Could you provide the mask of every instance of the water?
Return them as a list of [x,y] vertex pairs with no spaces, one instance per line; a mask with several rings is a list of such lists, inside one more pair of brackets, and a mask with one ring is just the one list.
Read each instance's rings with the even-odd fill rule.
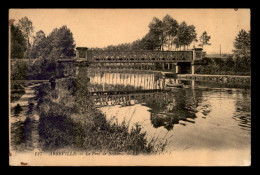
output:
[[[135,71],[123,73],[109,72],[96,72],[92,70],[89,74],[90,80],[89,90],[94,93],[92,97],[96,105],[102,112],[106,114],[108,120],[121,123],[124,119],[131,128],[136,123],[140,124],[148,139],[155,138],[159,141],[164,142],[167,140],[166,152],[171,152],[175,150],[202,150],[206,149],[215,150],[231,150],[235,149],[244,150],[250,150],[251,144],[251,91],[237,88],[222,88],[213,87],[208,83],[202,83],[192,80],[182,80],[171,78],[162,78],[159,73],[135,72]],[[171,88],[166,87],[168,83],[175,84],[185,84],[184,88],[175,87]]]

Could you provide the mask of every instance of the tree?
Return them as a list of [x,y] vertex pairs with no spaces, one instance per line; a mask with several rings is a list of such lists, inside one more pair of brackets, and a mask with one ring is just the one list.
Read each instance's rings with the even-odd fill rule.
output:
[[28,55],[28,51],[30,47],[30,43],[29,38],[30,38],[32,33],[34,30],[34,28],[32,23],[26,16],[21,19],[19,19],[19,21],[18,26],[22,32],[24,36],[27,41],[27,53]]
[[41,57],[45,46],[43,44],[43,40],[47,39],[46,38],[45,33],[41,30],[37,32],[35,38],[34,36],[34,41],[31,48],[30,53],[30,58],[34,59],[37,58]]
[[193,25],[188,26],[184,20],[179,26],[177,34],[177,39],[176,37],[174,41],[176,44],[178,48],[179,46],[181,50],[181,46],[184,46],[184,50],[186,45],[186,47],[188,46],[194,41],[196,41],[197,35],[195,28],[195,26]]
[[177,34],[177,39],[176,37],[175,42],[178,48],[179,46],[180,50],[182,45],[183,46],[186,44],[185,40],[186,42],[187,32],[188,27],[186,23],[187,22],[184,22],[180,23]]
[[211,36],[208,36],[206,31],[204,31],[200,37],[200,42],[202,43],[198,45],[203,47],[205,45],[210,45],[212,44],[208,43],[211,38]]
[[43,48],[44,48],[42,52],[42,57],[47,58],[55,59],[62,58],[70,58],[75,56],[75,45],[73,35],[71,31],[66,27],[68,26],[62,26],[62,27],[58,29],[56,28],[45,38],[41,40],[42,41],[38,44]]
[[165,41],[165,38],[163,30],[164,29],[163,24],[163,22],[159,19],[155,17],[151,20],[153,21],[149,24],[150,31],[148,32],[151,33],[154,38],[153,38],[155,42],[157,42],[159,46],[158,50],[163,50],[163,45]]
[[163,18],[162,23],[163,21],[163,27],[164,35],[166,38],[167,36],[166,41],[168,45],[168,50],[170,50],[170,45],[172,48],[173,42],[173,38],[177,35],[178,27],[178,22],[170,16],[168,14]]
[[190,46],[190,45],[193,41],[197,41],[197,34],[195,28],[195,26],[194,25],[190,25],[189,27],[188,25],[187,31],[187,35],[185,44],[187,45],[185,46]]
[[235,62],[235,66],[237,70],[244,71],[246,72],[251,70],[251,33],[249,30],[248,34],[244,29],[240,30],[236,38],[235,39],[234,44],[235,50],[233,50],[234,56],[236,61]]
[[41,30],[37,32],[35,38],[34,36],[34,40],[33,45],[39,45],[39,44],[42,40],[46,38],[45,33]]
[[50,78],[53,74],[55,74],[58,65],[57,63],[58,59],[63,58],[71,58],[75,56],[75,45],[72,32],[66,27],[68,26],[63,26],[60,28],[55,28],[46,38],[43,31],[38,31],[35,38],[32,49],[32,57],[36,59],[34,63],[30,68],[31,71],[33,75],[39,79],[46,79]]
[[161,43],[158,40],[158,36],[154,33],[150,32],[142,38],[139,45],[140,50],[156,50],[161,47]]
[[[177,46],[175,47],[180,49],[183,45],[185,50],[193,41],[197,41],[197,35],[194,24],[189,26],[185,23],[187,22],[182,22],[179,26],[179,23],[169,15],[168,14],[161,20],[156,17],[155,16],[149,24],[149,31],[140,41],[140,39],[135,41],[131,43],[121,44],[115,46],[111,45],[104,48],[102,49],[105,50],[110,51],[123,50],[127,51],[136,50],[164,50],[164,46],[166,45],[168,46],[168,50],[172,50],[173,45]],[[94,49],[97,50],[97,48]]]
[[234,44],[235,50],[233,50],[234,54],[239,57],[251,57],[251,38],[250,40],[251,36],[251,32],[249,30],[248,34],[245,30],[242,29],[239,33],[235,39]]
[[12,24],[11,27],[11,57],[12,59],[16,58],[20,59],[24,58],[26,50],[26,41],[23,35],[21,30],[17,27]]

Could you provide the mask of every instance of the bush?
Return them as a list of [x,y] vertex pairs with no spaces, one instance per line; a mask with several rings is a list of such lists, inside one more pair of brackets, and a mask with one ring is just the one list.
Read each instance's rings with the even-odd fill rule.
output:
[[58,115],[54,115],[54,113],[51,113],[46,116],[43,113],[40,117],[39,126],[39,132],[40,140],[42,143],[44,147],[44,149],[54,149],[60,148],[65,146],[69,146],[73,143],[71,143],[72,137],[71,133],[73,133],[73,122],[69,117],[65,116]]
[[209,74],[228,75],[250,75],[251,73],[250,74],[251,69],[249,64],[247,64],[247,59],[239,58],[234,59],[230,56],[226,58],[204,58],[204,60],[206,63],[206,65],[199,65],[195,66],[195,73],[200,74]]
[[51,76],[56,75],[56,73],[57,61],[54,59],[47,59],[37,58],[33,63],[33,64],[29,66],[28,70],[29,74],[27,77],[27,79],[35,79],[39,80],[50,79]]

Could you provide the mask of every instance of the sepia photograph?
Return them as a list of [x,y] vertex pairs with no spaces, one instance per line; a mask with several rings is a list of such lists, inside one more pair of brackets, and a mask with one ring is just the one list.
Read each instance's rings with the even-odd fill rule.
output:
[[249,8],[204,8],[184,8],[126,9],[114,8],[100,9],[96,8],[74,9],[50,9],[10,8],[9,13],[8,59],[9,81],[8,87],[9,101],[9,166],[16,166],[251,166],[251,13]]

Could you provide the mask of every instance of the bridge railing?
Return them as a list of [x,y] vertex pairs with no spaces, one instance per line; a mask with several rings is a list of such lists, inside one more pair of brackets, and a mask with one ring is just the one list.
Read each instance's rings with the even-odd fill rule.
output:
[[76,59],[78,60],[85,61],[83,60],[88,61],[94,63],[122,63],[126,62],[131,63],[148,63],[159,62],[163,63],[164,62],[168,63],[183,62],[191,62],[195,60],[199,60],[202,59],[203,54],[202,53],[202,48],[195,48],[191,50],[181,51],[100,51],[88,50],[88,48],[84,47],[77,47],[77,54]]
[[151,63],[156,62],[191,62],[193,58],[193,51],[166,51],[162,52],[154,51],[147,51],[127,52],[108,52],[102,51],[104,52],[97,51],[93,51],[89,50],[87,56],[88,54],[87,60],[91,62],[114,63],[130,62],[135,63],[143,63],[147,62]]

